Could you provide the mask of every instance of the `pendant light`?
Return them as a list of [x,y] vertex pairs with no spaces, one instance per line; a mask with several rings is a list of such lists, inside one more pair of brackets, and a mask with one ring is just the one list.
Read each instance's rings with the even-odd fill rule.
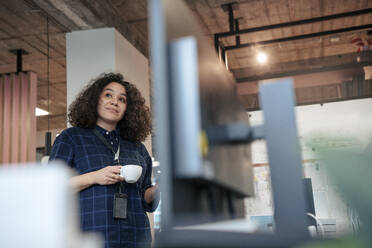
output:
[[47,116],[47,126],[48,128],[46,133],[45,134],[45,154],[42,160],[42,163],[46,163],[48,161],[50,153],[51,153],[51,141],[50,122],[50,48],[49,29],[49,18],[47,14],[46,19],[46,25],[47,45],[47,110],[49,114]]

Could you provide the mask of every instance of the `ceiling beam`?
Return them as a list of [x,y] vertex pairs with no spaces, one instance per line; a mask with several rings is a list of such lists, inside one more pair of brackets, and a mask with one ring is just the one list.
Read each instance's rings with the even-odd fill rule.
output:
[[130,24],[126,17],[125,13],[120,12],[114,5],[112,0],[100,1],[102,0],[82,0],[82,2],[87,9],[95,16],[107,27],[114,27],[137,49],[145,56],[148,57],[148,50],[147,37],[143,37],[140,35],[141,33],[135,26]]
[[[342,101],[370,98],[372,97],[371,84],[372,86],[372,80],[365,80],[358,82],[354,79],[352,80],[339,82],[338,84],[334,84],[318,86],[302,88],[295,89],[296,99],[296,106],[328,103]],[[259,98],[258,91],[257,93],[247,94],[242,94],[238,96],[244,108],[248,111],[255,111],[260,110]]]
[[[38,33],[32,34],[33,33],[27,34],[23,34],[19,36],[11,36],[4,38],[0,38],[0,42],[3,41],[11,41],[16,40],[14,41],[21,39],[21,38],[25,38],[41,36],[45,36],[48,34],[45,32],[40,32],[42,33]],[[65,32],[49,32],[49,35],[58,35],[65,34]]]
[[33,6],[33,8],[41,10],[40,13],[44,15],[46,14],[52,18],[59,24],[63,23],[64,31],[67,32],[97,28],[110,27],[114,27],[135,47],[143,54],[148,57],[147,41],[140,36],[138,30],[126,20],[125,13],[120,13],[113,5],[112,0],[100,1],[102,0],[83,0],[79,1],[59,0],[24,0],[29,6]]
[[348,32],[366,29],[372,28],[372,24],[365,24],[367,25],[363,25],[345,28],[333,30],[324,31],[320,32],[306,34],[302,35],[286,37],[277,39],[261,41],[235,45],[233,46],[226,46],[225,49],[226,51],[229,50],[245,48],[260,45],[265,45],[269,44],[276,43],[291,41],[303,39],[314,38],[316,37],[329,35]]
[[351,68],[360,68],[372,65],[372,52],[369,52],[366,60],[362,60],[361,62],[357,62],[357,57],[361,55],[356,53],[352,53],[311,59],[307,60],[295,61],[284,63],[280,63],[266,66],[260,69],[249,67],[231,70],[235,78],[238,83],[251,82],[255,82],[260,80],[264,80],[291,76],[321,72],[339,70]]
[[65,16],[79,27],[84,29],[88,29],[92,27],[85,21],[68,6],[64,1],[58,0],[49,0],[49,3],[54,7],[63,13]]
[[372,13],[372,8],[367,8],[369,9],[357,10],[359,11],[346,12],[338,14],[308,19],[277,24],[258,27],[248,29],[234,30],[227,32],[220,33],[214,34],[219,38],[224,37],[233,36],[255,32],[267,30],[287,27],[299,25],[311,23],[323,21],[354,16]]
[[40,15],[44,17],[48,16],[51,22],[55,24],[61,28],[62,32],[68,32],[76,29],[78,27],[73,22],[60,13],[52,4],[45,0],[24,0],[24,1],[31,9],[31,11],[39,13]]

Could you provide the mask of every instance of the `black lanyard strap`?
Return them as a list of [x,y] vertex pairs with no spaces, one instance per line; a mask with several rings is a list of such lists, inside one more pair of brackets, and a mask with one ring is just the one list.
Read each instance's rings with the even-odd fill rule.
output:
[[[107,141],[98,130],[94,129],[93,130],[94,134],[103,142],[105,146],[109,148],[113,153],[115,155],[114,162],[114,163],[119,164],[119,160],[120,146],[120,141],[118,147],[118,151],[116,152],[115,153],[114,149]],[[120,184],[118,186],[119,189],[119,193],[122,193],[123,184],[121,181]],[[117,160],[116,158],[117,155]]]
[[116,153],[114,149],[107,141],[98,130],[94,129],[93,130],[94,134],[103,142],[105,146],[109,148],[113,153],[115,157],[114,159],[116,163],[117,161],[118,163],[119,158],[120,148],[120,141],[119,143],[117,152]]

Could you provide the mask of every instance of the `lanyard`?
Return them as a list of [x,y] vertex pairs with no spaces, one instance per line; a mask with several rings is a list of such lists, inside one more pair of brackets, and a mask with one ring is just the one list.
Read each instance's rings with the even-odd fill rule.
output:
[[[94,129],[93,130],[94,134],[105,144],[105,146],[109,148],[114,154],[114,163],[117,165],[119,165],[120,146],[120,140],[118,143],[118,150],[115,152],[113,148],[102,135],[98,130]],[[120,182],[119,187],[119,191],[120,195],[122,192],[123,184],[124,183]]]
[[118,142],[118,148],[116,152],[115,152],[113,148],[102,135],[100,132],[95,129],[93,129],[94,134],[104,143],[106,147],[107,147],[113,152],[114,156],[114,162],[118,164],[119,164],[120,147],[120,142]]

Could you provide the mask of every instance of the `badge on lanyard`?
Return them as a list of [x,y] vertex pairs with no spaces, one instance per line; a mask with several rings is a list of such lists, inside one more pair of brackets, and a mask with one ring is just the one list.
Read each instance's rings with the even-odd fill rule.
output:
[[121,187],[119,187],[119,193],[115,193],[114,197],[113,212],[113,217],[119,219],[126,219],[127,217],[127,200],[128,196],[124,193],[121,192]]

